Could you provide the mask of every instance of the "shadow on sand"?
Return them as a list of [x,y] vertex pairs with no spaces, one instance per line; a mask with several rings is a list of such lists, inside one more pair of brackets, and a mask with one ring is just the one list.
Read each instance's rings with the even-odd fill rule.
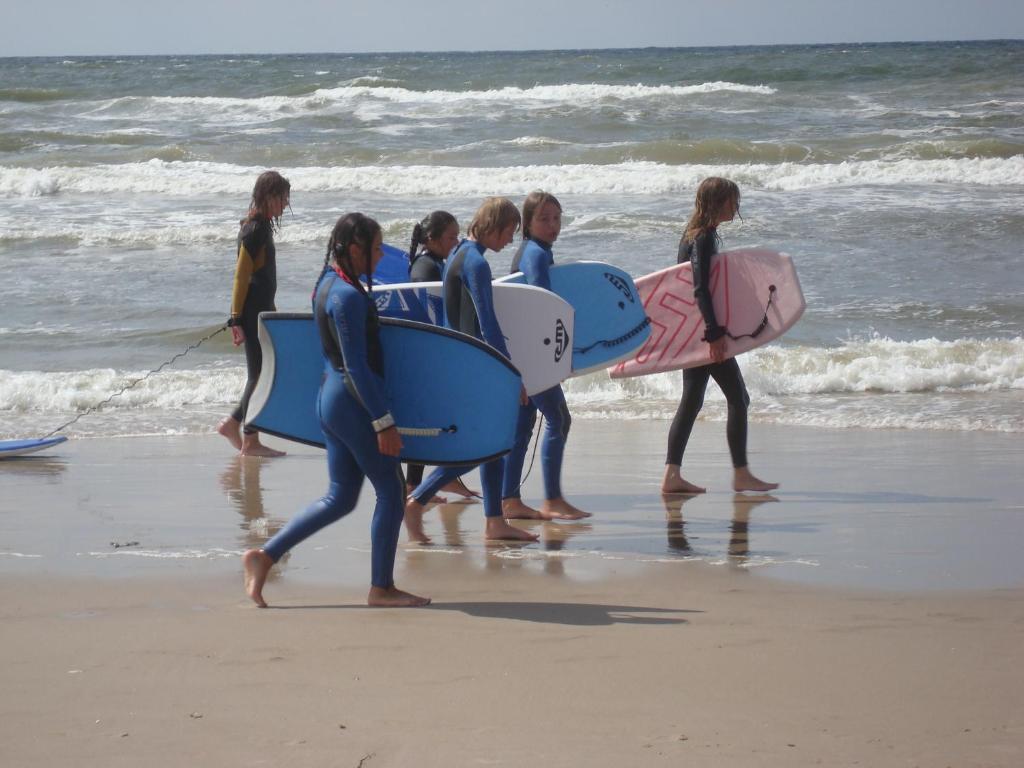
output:
[[[608,626],[616,624],[647,625],[680,625],[690,623],[678,614],[704,613],[700,610],[576,603],[518,602],[434,602],[421,610],[434,610],[455,611],[479,618],[492,618],[572,626]],[[292,605],[270,606],[271,610],[371,609],[364,605]]]

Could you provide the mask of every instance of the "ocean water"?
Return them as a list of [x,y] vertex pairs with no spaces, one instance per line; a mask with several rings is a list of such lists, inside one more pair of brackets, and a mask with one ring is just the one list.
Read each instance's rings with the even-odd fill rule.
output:
[[[751,421],[829,427],[1024,432],[1024,64],[1024,41],[999,42],[498,53],[0,59],[0,386],[0,438],[43,434],[97,405],[221,326],[228,312],[237,228],[257,173],[275,167],[292,180],[292,205],[278,237],[279,309],[305,311],[332,224],[344,211],[361,210],[383,223],[387,242],[404,247],[416,220],[437,207],[452,211],[465,226],[485,195],[505,195],[518,202],[536,187],[557,194],[565,209],[556,260],[608,260],[639,276],[674,263],[676,245],[699,181],[709,175],[728,175],[743,189],[742,219],[721,228],[725,248],[763,246],[792,254],[807,298],[807,313],[785,338],[740,358],[752,399]],[[206,433],[234,404],[244,381],[244,357],[223,332],[67,428],[70,436]],[[569,405],[577,418],[637,419],[671,416],[682,384],[675,373],[613,382],[600,373],[567,382]],[[703,418],[724,419],[724,402],[712,386]],[[496,274],[506,273],[514,248],[490,256]]]

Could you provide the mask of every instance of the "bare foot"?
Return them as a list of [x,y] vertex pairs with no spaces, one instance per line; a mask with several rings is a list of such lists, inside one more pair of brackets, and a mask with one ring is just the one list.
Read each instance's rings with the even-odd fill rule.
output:
[[423,527],[423,514],[425,510],[425,506],[419,503],[410,497],[406,503],[404,515],[404,523],[407,533],[408,539],[413,542],[421,544],[428,544],[432,543],[431,538],[425,534]]
[[273,564],[273,560],[261,549],[250,549],[243,554],[244,584],[247,595],[261,608],[266,608],[267,604],[262,596],[262,590],[269,572]]
[[539,540],[539,535],[525,531],[511,525],[502,517],[487,517],[485,525],[485,538],[489,540],[514,540],[531,542]]
[[218,424],[216,431],[228,440],[235,449],[240,451],[242,447],[242,440],[240,432],[241,426],[240,422],[229,415]]
[[504,519],[544,519],[540,511],[527,505],[518,497],[510,497],[502,500],[502,511]]
[[544,520],[578,520],[592,516],[591,513],[586,512],[575,507],[564,499],[560,497],[561,498],[545,500],[542,504],[540,512]]
[[780,484],[767,482],[759,479],[750,472],[748,466],[734,469],[733,490],[737,492],[751,491],[758,492],[767,492],[778,488]]
[[244,435],[242,438],[240,454],[244,456],[269,457],[277,457],[285,455],[285,452],[274,449],[264,445],[260,442],[258,433]]
[[371,586],[367,599],[367,605],[374,607],[421,607],[430,604],[432,598],[415,595],[398,589],[394,586],[387,588]]
[[[449,500],[445,497],[438,494],[433,496],[429,503],[436,504],[447,504]],[[407,490],[407,496],[412,494],[418,486],[411,484],[407,484],[406,488]]]
[[661,488],[662,494],[698,494],[706,492],[706,488],[694,485],[682,478],[679,466],[667,464]]
[[480,493],[469,489],[460,478],[457,478],[441,488],[441,490],[461,497],[468,500],[477,499],[481,498]]

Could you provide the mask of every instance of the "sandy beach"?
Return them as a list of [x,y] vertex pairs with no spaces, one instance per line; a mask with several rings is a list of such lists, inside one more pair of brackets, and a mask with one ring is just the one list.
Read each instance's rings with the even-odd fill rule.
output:
[[[447,505],[426,514],[431,548],[400,547],[398,585],[433,596],[433,606],[415,611],[366,609],[370,490],[350,517],[291,552],[266,587],[270,610],[257,610],[242,594],[238,553],[258,543],[321,490],[325,473],[320,452],[298,447],[279,460],[237,460],[214,436],[73,440],[52,455],[0,465],[0,641],[3,647],[0,764],[13,766],[246,765],[412,765],[1019,766],[1024,758],[1024,675],[1018,662],[1024,619],[1024,568],[1014,548],[1021,535],[1020,443],[1014,435],[751,427],[752,467],[784,485],[772,499],[737,498],[729,491],[723,424],[699,422],[687,474],[711,488],[706,497],[665,501],[657,492],[665,423],[576,421],[567,451],[565,485],[568,497],[596,514],[582,524],[533,524],[543,541],[524,548],[484,547],[480,505]],[[526,484],[528,501],[540,492],[536,468]]]

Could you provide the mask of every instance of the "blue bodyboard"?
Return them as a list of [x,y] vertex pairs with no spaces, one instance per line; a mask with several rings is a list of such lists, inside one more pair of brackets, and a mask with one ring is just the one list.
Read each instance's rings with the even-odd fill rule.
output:
[[408,254],[404,251],[388,244],[383,244],[384,255],[373,274],[373,281],[375,285],[382,284],[405,283],[409,281],[409,275],[410,263]]
[[[575,310],[575,337],[572,344],[572,376],[579,376],[608,366],[631,355],[646,341],[650,334],[650,324],[632,278],[628,273],[613,265],[594,261],[581,261],[554,265],[550,269],[551,290],[570,304]],[[525,284],[525,277],[521,272],[495,281]]]
[[0,459],[27,455],[65,442],[68,438],[64,436],[28,439],[6,440],[0,441]]
[[[512,446],[519,406],[520,376],[514,365],[487,345],[464,334],[426,324],[397,319],[381,318],[380,335],[384,355],[385,389],[392,414],[403,437],[402,460],[435,465],[482,463],[506,453]],[[324,446],[324,439],[317,413],[317,401],[325,364],[319,334],[311,313],[262,313],[259,318],[259,337],[263,353],[263,369],[249,404],[247,424],[261,431],[306,444]]]

